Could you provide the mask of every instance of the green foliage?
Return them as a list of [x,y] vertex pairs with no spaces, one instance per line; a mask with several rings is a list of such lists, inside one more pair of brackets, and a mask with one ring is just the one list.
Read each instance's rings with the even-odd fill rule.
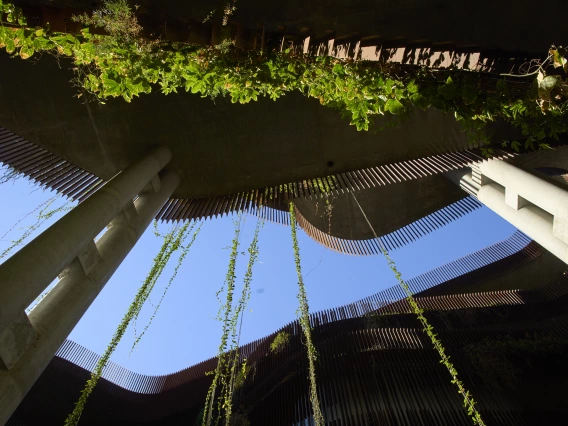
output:
[[553,66],[556,68],[562,68],[568,74],[568,49],[561,47],[557,48],[554,46],[552,46],[548,53],[552,56],[553,62]]
[[[480,130],[486,123],[500,119],[522,130],[528,147],[545,145],[544,138],[556,138],[568,132],[568,121],[565,117],[568,106],[567,83],[548,75],[536,91],[528,79],[502,78],[461,70],[436,70],[425,67],[406,68],[397,64],[344,60],[328,57],[313,57],[285,51],[257,52],[242,50],[229,43],[220,48],[157,40],[149,41],[140,36],[136,17],[123,0],[106,1],[104,7],[90,17],[83,15],[77,18],[81,22],[105,28],[110,35],[93,35],[86,28],[79,34],[52,33],[46,29],[26,28],[24,21],[13,17],[13,26],[0,27],[0,47],[25,59],[37,52],[50,52],[71,57],[75,63],[80,86],[102,101],[110,97],[121,97],[129,102],[135,97],[159,88],[163,94],[176,93],[181,89],[205,97],[230,96],[232,102],[247,103],[264,96],[275,100],[289,92],[298,91],[306,96],[318,99],[322,105],[335,108],[350,116],[352,124],[359,130],[368,130],[373,116],[388,115],[396,119],[387,125],[393,125],[406,116],[413,107],[424,109],[432,107],[451,113],[469,129]],[[565,64],[565,50],[554,49],[555,63]],[[479,143],[478,135],[473,131],[472,138]],[[235,4],[228,2],[229,10]]]
[[[247,363],[247,362],[246,358],[242,364],[241,364],[240,368],[236,368],[237,372],[234,378],[233,383],[233,390],[236,391],[241,388],[244,384],[248,375],[250,368]],[[234,358],[237,359],[237,357]]]
[[129,6],[127,0],[104,0],[102,8],[94,11],[92,15],[84,14],[72,17],[75,22],[79,22],[87,26],[92,26],[102,28],[112,37],[126,42],[135,40],[139,36],[142,29],[136,17]]
[[450,357],[446,353],[441,341],[424,315],[424,311],[418,304],[414,298],[413,294],[409,287],[403,279],[401,274],[398,270],[395,263],[390,256],[372,226],[354,194],[352,193],[354,199],[379,244],[382,253],[387,261],[390,268],[394,274],[400,286],[406,294],[406,299],[415,315],[423,326],[423,331],[427,334],[431,341],[434,348],[438,353],[440,357],[440,362],[446,367],[452,378],[451,382],[458,388],[458,392],[462,395],[464,406],[475,425],[485,426],[485,424],[476,408],[476,402],[461,380],[458,377],[458,372],[450,361]]
[[203,426],[210,426],[213,420],[214,412],[214,404],[217,386],[221,385],[221,395],[218,399],[218,416],[215,422],[217,424],[223,407],[222,403],[224,398],[223,386],[227,385],[227,377],[224,375],[228,358],[227,351],[231,326],[231,316],[233,296],[236,276],[235,272],[238,253],[240,232],[241,232],[241,216],[235,223],[235,232],[232,244],[227,275],[223,286],[217,293],[217,298],[222,293],[226,285],[226,300],[218,314],[218,319],[223,320],[222,336],[218,351],[218,360],[213,379],[207,394],[203,419]]
[[237,0],[216,0],[217,6],[212,10],[208,14],[203,21],[203,23],[207,22],[213,19],[218,14],[218,10],[222,16],[222,25],[226,26],[231,15],[237,10],[235,5]]
[[272,342],[271,341],[270,347],[270,351],[274,353],[277,353],[281,351],[289,342],[291,337],[289,333],[282,331],[277,334]]
[[[216,426],[223,417],[226,426],[230,425],[233,416],[232,409],[232,400],[235,389],[241,386],[246,378],[247,370],[246,359],[242,365],[239,359],[239,346],[244,312],[250,298],[253,273],[253,267],[258,258],[258,235],[263,222],[258,220],[253,239],[248,249],[249,260],[245,274],[242,292],[237,304],[233,308],[233,299],[236,277],[235,272],[242,221],[241,216],[235,223],[235,233],[232,243],[228,270],[224,285],[217,293],[217,298],[224,290],[226,294],[225,301],[218,314],[218,319],[223,322],[221,341],[217,356],[218,361],[215,371],[210,373],[214,376],[206,397],[205,408],[202,425],[209,426],[214,422]],[[217,398],[216,413],[214,403]]]
[[317,357],[317,353],[312,341],[311,328],[309,314],[309,307],[301,269],[301,264],[299,248],[297,237],[297,225],[294,205],[291,201],[289,208],[290,220],[295,263],[298,279],[298,294],[299,306],[297,313],[305,338],[305,342],[309,364],[310,398],[314,419],[316,426],[324,426],[325,422],[323,415],[321,411],[319,399],[317,393],[317,388],[315,368],[315,364]]
[[19,175],[18,171],[8,166],[5,169],[0,176],[0,185],[11,181],[15,181],[20,175]]
[[21,26],[27,25],[27,21],[20,7],[16,7],[11,1],[0,0],[0,14],[6,14],[6,21],[11,24],[17,24]]
[[[196,224],[190,225],[187,223],[180,227],[176,225],[164,237],[164,241],[159,252],[155,257],[149,272],[116,330],[109,345],[99,360],[95,368],[85,386],[78,401],[75,405],[73,412],[68,416],[65,422],[65,426],[76,426],[78,423],[85,405],[89,397],[101,376],[104,368],[109,361],[112,354],[118,345],[132,320],[137,318],[143,306],[171,257],[173,253],[181,249],[183,257],[186,252],[191,246],[195,239],[195,234],[188,245],[184,246],[183,244],[188,235],[193,229]],[[174,273],[177,273],[179,266],[179,261]]]
[[[178,261],[157,305],[155,306],[154,311],[147,324],[140,335],[136,337],[136,338],[131,348],[130,354],[134,350],[146,332],[153,321],[167,293],[175,279],[189,251],[201,229],[203,223],[200,223],[197,229],[194,233],[189,243],[186,246],[180,245],[181,252],[178,258]],[[185,232],[188,234],[193,231],[195,224],[192,224]],[[139,312],[134,318],[134,321],[138,319]],[[154,223],[157,229],[157,222]]]

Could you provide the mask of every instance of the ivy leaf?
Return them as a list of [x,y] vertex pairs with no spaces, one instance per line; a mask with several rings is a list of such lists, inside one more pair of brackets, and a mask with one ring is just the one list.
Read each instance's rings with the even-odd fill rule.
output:
[[33,47],[26,45],[20,49],[19,54],[22,59],[27,59],[30,57],[35,53]]
[[396,115],[403,113],[405,109],[404,105],[398,100],[396,99],[390,99],[386,102],[385,106],[385,110],[390,112],[391,114]]
[[338,63],[339,64],[335,64],[333,68],[333,73],[337,74],[342,75],[344,74],[344,70],[342,65]]
[[519,151],[521,144],[517,141],[512,141],[511,143],[511,147],[517,152],[519,152]]
[[15,51],[16,47],[13,39],[7,37],[5,41],[6,49],[7,53],[12,53]]
[[525,145],[525,149],[530,149],[528,148],[534,149],[534,143],[533,138],[530,137],[526,139]]
[[101,77],[102,82],[104,87],[105,96],[120,96],[121,94],[121,88],[122,90],[120,83],[110,78],[106,77]]
[[38,51],[45,50],[49,50],[53,48],[54,44],[48,39],[44,37],[38,37],[33,40],[33,44],[34,50]]
[[457,94],[457,90],[455,85],[451,77],[448,77],[446,83],[438,88],[438,93],[447,100],[453,99],[456,95]]
[[550,93],[554,88],[560,79],[560,76],[548,76],[544,77],[542,73],[540,73],[537,79],[538,85],[538,95],[540,99],[546,100],[550,100]]
[[434,97],[431,102],[432,106],[437,109],[441,111],[447,111],[447,106],[445,102],[441,99],[437,97]]
[[565,71],[568,69],[568,61],[566,57],[568,52],[567,49],[561,47],[557,49],[550,49],[549,52],[552,55],[553,59],[553,64],[555,68],[563,67]]
[[497,82],[497,90],[499,90],[501,92],[506,92],[508,88],[508,87],[507,83],[505,79],[499,79]]
[[419,87],[416,83],[415,80],[412,80],[407,86],[407,88],[408,92],[413,94],[418,93]]
[[410,98],[414,106],[423,110],[426,110],[430,105],[428,98],[419,93],[414,93]]
[[478,96],[478,91],[471,85],[465,85],[461,91],[461,95],[463,99],[465,104],[468,105],[473,104],[476,100]]
[[539,82],[539,89],[550,91],[552,90],[559,80],[561,78],[558,76],[546,76],[540,81]]

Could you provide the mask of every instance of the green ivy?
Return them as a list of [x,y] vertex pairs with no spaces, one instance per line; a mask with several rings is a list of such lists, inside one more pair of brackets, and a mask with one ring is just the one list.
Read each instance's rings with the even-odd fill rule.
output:
[[417,317],[423,327],[423,331],[427,334],[431,341],[434,348],[438,353],[440,357],[440,363],[444,365],[452,378],[451,383],[455,385],[458,389],[459,394],[463,397],[463,403],[470,417],[475,425],[485,426],[485,424],[476,408],[476,402],[461,380],[458,377],[458,373],[454,365],[450,362],[450,358],[446,353],[441,341],[424,315],[424,310],[419,306],[414,297],[412,292],[406,282],[403,280],[402,275],[398,270],[395,263],[390,256],[371,224],[353,192],[351,193],[355,201],[373,233],[375,238],[378,243],[382,253],[395,276],[400,286],[406,294],[406,299],[414,313]]
[[[79,85],[103,102],[110,97],[121,97],[129,102],[136,96],[158,89],[164,94],[177,93],[179,89],[206,97],[230,96],[232,102],[245,103],[264,97],[276,100],[287,93],[295,91],[319,100],[322,105],[338,109],[349,116],[352,124],[359,130],[368,130],[373,116],[386,115],[393,119],[389,125],[396,124],[414,108],[426,109],[432,107],[453,114],[478,143],[486,140],[478,132],[487,122],[502,120],[522,130],[524,147],[546,146],[546,138],[557,139],[568,131],[568,121],[565,116],[568,108],[568,87],[560,76],[543,76],[539,79],[504,77],[452,69],[442,70],[423,67],[406,67],[398,64],[345,60],[329,57],[314,57],[295,53],[289,50],[263,52],[243,50],[226,43],[221,47],[192,45],[184,43],[145,39],[138,35],[122,36],[137,20],[126,4],[128,16],[119,18],[129,23],[124,30],[107,36],[91,34],[86,27],[79,35],[50,32],[47,28],[27,28],[25,18],[7,0],[0,0],[0,9],[12,11],[9,26],[0,26],[0,44],[7,52],[26,59],[38,52],[48,52],[69,57],[74,61]],[[92,18],[83,18],[85,23],[97,24],[107,28],[113,15],[107,11],[107,20],[100,21],[101,11],[96,11]],[[556,63],[565,63],[565,49],[556,49],[554,55]],[[520,141],[513,141],[512,149],[520,149]]]
[[225,391],[225,425],[229,426],[232,418],[232,400],[234,392],[237,386],[237,376],[242,378],[240,385],[241,387],[246,378],[247,368],[247,363],[245,359],[241,366],[239,349],[244,313],[250,299],[253,274],[253,267],[258,259],[258,238],[260,229],[265,222],[259,219],[257,222],[254,234],[253,239],[248,249],[249,257],[247,268],[245,272],[243,287],[240,298],[235,307],[231,324],[232,343],[229,352],[232,356],[227,367],[227,372],[230,376],[229,385]]
[[[213,424],[217,425],[220,419],[224,418],[226,426],[230,425],[233,416],[232,403],[234,392],[242,383],[237,383],[240,379],[243,383],[246,377],[247,367],[246,361],[242,364],[240,363],[239,346],[244,312],[250,298],[253,273],[253,267],[258,258],[258,238],[260,229],[264,222],[260,220],[257,221],[253,239],[248,249],[249,259],[245,273],[242,292],[237,304],[233,308],[233,299],[236,276],[235,272],[243,217],[239,216],[239,220],[235,220],[235,232],[232,244],[227,275],[223,287],[217,292],[217,296],[225,291],[225,301],[220,310],[217,318],[223,322],[222,334],[217,356],[218,361],[215,371],[208,373],[214,376],[206,397],[205,408],[202,425],[207,426]],[[214,405],[215,397],[217,401],[217,413],[215,413]],[[220,388],[218,393],[216,387]]]
[[[131,348],[131,353],[135,349],[137,345],[141,340],[144,335],[155,318],[160,307],[167,293],[175,279],[177,275],[179,270],[183,263],[190,249],[198,235],[201,229],[203,222],[201,222],[196,230],[193,234],[191,239],[187,245],[181,247],[181,253],[178,259],[177,263],[171,276],[162,294],[160,299],[154,309],[154,311],[147,324],[139,336],[137,336]],[[193,231],[195,224],[194,222],[185,232],[189,234]],[[134,318],[134,319],[138,319],[138,315]]]
[[240,236],[242,221],[242,216],[239,215],[239,219],[235,221],[235,231],[232,243],[228,269],[224,284],[217,293],[217,298],[224,290],[226,293],[225,301],[218,313],[218,319],[223,322],[222,331],[221,342],[219,346],[217,357],[217,365],[215,371],[213,372],[214,376],[206,397],[205,409],[205,413],[203,417],[203,426],[211,426],[214,415],[214,405],[217,388],[217,386],[221,386],[221,395],[218,399],[218,416],[214,419],[217,425],[223,409],[224,395],[223,390],[227,383],[227,379],[225,372],[228,362],[228,356],[227,351],[231,328],[231,315],[236,275],[236,265],[240,240]]
[[277,334],[272,342],[271,341],[270,347],[270,351],[274,353],[278,353],[279,352],[289,343],[291,336],[289,333],[282,331]]
[[[182,246],[193,226],[189,229],[189,222],[180,227],[176,225],[164,237],[164,241],[159,252],[154,259],[153,263],[147,276],[143,282],[127,311],[123,317],[112,338],[110,343],[101,357],[85,386],[78,401],[75,405],[73,412],[68,416],[65,422],[65,426],[76,426],[79,421],[85,405],[89,397],[101,376],[104,368],[109,361],[112,354],[118,345],[132,320],[138,316],[143,306],[171,257],[174,252],[181,249],[183,257],[195,239],[195,233],[188,246]],[[176,273],[179,266],[175,269],[174,274]]]
[[16,179],[20,177],[20,175],[16,169],[12,168],[9,166],[7,166],[0,176],[0,185],[12,181],[16,182],[15,181]]
[[315,367],[315,363],[317,358],[317,353],[312,340],[309,312],[309,307],[301,269],[301,265],[299,247],[297,237],[297,225],[294,204],[291,202],[289,206],[290,220],[295,263],[298,280],[298,294],[299,306],[297,313],[304,334],[309,364],[310,396],[314,419],[316,426],[325,426],[325,421],[320,406],[317,390]]

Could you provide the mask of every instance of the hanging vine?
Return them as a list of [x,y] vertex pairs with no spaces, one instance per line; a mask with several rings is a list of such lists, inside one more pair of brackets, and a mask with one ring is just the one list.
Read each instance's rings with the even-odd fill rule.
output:
[[302,275],[299,248],[297,237],[295,209],[294,204],[290,201],[289,213],[290,211],[290,222],[292,237],[296,269],[298,277],[298,285],[299,289],[298,293],[299,307],[297,311],[306,342],[307,353],[309,364],[310,398],[314,419],[317,426],[324,426],[324,418],[320,408],[320,404],[317,392],[315,365],[317,353],[312,341],[311,329],[309,313],[309,307]]
[[[78,401],[75,405],[73,412],[68,416],[65,422],[65,426],[76,426],[79,421],[85,405],[102,374],[103,370],[109,361],[112,354],[118,345],[132,320],[138,316],[156,283],[174,252],[182,249],[182,255],[187,252],[195,240],[196,235],[200,227],[195,232],[189,244],[185,246],[183,244],[188,235],[193,229],[195,225],[190,226],[188,222],[181,226],[176,225],[164,236],[164,240],[159,252],[154,259],[151,268],[128,309],[117,328],[112,338],[110,343],[101,357],[85,386]],[[178,266],[173,273],[177,273]]]
[[218,351],[217,356],[218,361],[211,384],[206,397],[205,408],[203,419],[203,426],[210,426],[213,420],[214,410],[214,405],[217,388],[220,384],[222,390],[218,399],[218,411],[215,422],[217,425],[221,414],[223,406],[223,387],[228,382],[225,373],[227,358],[227,350],[231,325],[231,321],[230,317],[232,306],[236,275],[235,271],[240,241],[239,239],[241,230],[242,218],[240,214],[238,220],[235,220],[235,233],[232,242],[229,264],[224,284],[216,294],[218,299],[220,294],[225,290],[226,294],[225,304],[219,310],[217,318],[223,322],[221,341]]
[[475,425],[486,426],[480,414],[476,407],[476,402],[470,393],[465,387],[464,383],[458,378],[458,373],[454,365],[450,362],[450,358],[446,353],[441,341],[424,315],[424,311],[417,303],[410,288],[403,279],[401,274],[398,270],[395,263],[390,256],[375,231],[353,192],[352,193],[353,197],[370,228],[375,238],[378,242],[382,253],[386,259],[400,286],[406,294],[406,298],[411,308],[423,327],[424,332],[429,336],[434,348],[438,353],[441,359],[440,362],[446,367],[452,378],[451,383],[455,384],[463,398],[463,404],[472,420]]
[[[167,293],[175,279],[189,251],[201,229],[203,222],[201,222],[187,245],[181,247],[181,252],[173,272],[157,304],[154,308],[153,314],[148,321],[142,332],[136,337],[131,349],[130,353],[132,353],[152,323]],[[189,234],[194,230],[195,222],[187,229],[186,233]],[[138,320],[138,315],[136,315],[135,320]]]
[[239,373],[243,376],[243,382],[246,378],[246,359],[241,366],[239,351],[244,313],[250,299],[253,274],[253,267],[258,258],[258,237],[260,229],[264,223],[260,218],[256,225],[253,239],[248,249],[249,257],[247,268],[245,273],[243,287],[240,298],[234,311],[231,323],[232,343],[229,353],[233,354],[227,369],[230,376],[229,385],[225,393],[225,425],[229,426],[232,415],[232,399],[234,394],[236,378]]
[[14,169],[10,167],[6,167],[6,168],[2,173],[0,176],[0,185],[6,183],[10,181],[14,181],[19,177],[19,173]]
[[228,273],[225,284],[227,288],[226,301],[222,308],[223,318],[223,332],[218,353],[218,364],[207,396],[202,424],[206,426],[211,424],[214,415],[213,408],[217,387],[220,387],[217,399],[217,414],[214,419],[216,425],[222,417],[225,421],[225,425],[229,426],[233,416],[232,407],[233,396],[237,385],[237,376],[241,375],[244,382],[247,370],[246,359],[241,366],[239,351],[244,312],[250,299],[253,274],[253,267],[258,258],[258,235],[264,221],[258,219],[252,241],[248,249],[249,259],[244,277],[241,295],[234,309],[232,302],[234,289],[235,269],[238,250],[240,229],[242,224],[240,220],[236,222],[235,236],[233,240]]

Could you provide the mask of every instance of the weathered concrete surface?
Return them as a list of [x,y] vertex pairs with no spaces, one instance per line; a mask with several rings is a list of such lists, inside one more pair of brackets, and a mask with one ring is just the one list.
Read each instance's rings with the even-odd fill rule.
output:
[[37,339],[37,334],[30,322],[26,313],[23,311],[17,315],[9,325],[0,332],[0,369],[8,370],[12,368],[29,347]]
[[[0,57],[0,125],[102,178],[108,179],[158,143],[168,146],[174,155],[170,166],[182,176],[182,184],[174,194],[174,198],[203,198],[227,194],[367,167],[427,156],[441,151],[445,152],[467,148],[469,142],[453,117],[434,110],[415,112],[408,121],[399,127],[377,132],[359,132],[335,111],[320,105],[317,100],[304,98],[301,94],[290,94],[275,102],[266,98],[246,105],[231,104],[229,99],[219,98],[214,101],[185,93],[166,95],[155,93],[137,98],[130,105],[121,99],[109,100],[105,106],[75,98],[78,89],[69,83],[73,76],[68,62],[45,55],[35,62],[9,58],[4,53]],[[331,160],[333,167],[327,165]]]

